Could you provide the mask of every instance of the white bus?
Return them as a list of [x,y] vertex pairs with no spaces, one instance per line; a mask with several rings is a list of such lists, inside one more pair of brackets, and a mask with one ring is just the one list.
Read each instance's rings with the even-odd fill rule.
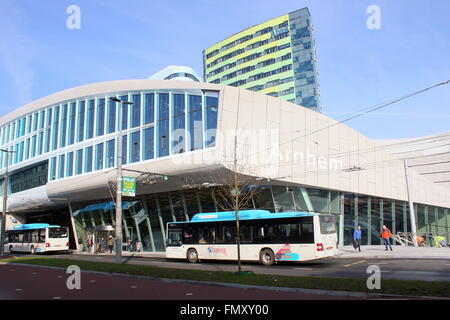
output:
[[[259,261],[264,265],[271,265],[278,261],[308,261],[335,257],[337,250],[337,242],[336,223],[333,215],[323,215],[300,212],[271,213],[264,210],[248,210],[239,212],[241,242],[241,261]],[[166,225],[166,259],[186,259],[190,262],[194,263],[200,260],[237,260],[236,227],[235,212],[219,212],[215,213],[198,213],[188,222],[171,222]]]
[[43,223],[36,223],[34,224],[26,224],[14,226],[14,229],[6,231],[6,240],[5,249],[8,248],[9,252],[25,252],[33,254],[38,253],[61,251],[67,251],[69,248],[69,232],[67,227],[61,227],[57,225],[51,225]]

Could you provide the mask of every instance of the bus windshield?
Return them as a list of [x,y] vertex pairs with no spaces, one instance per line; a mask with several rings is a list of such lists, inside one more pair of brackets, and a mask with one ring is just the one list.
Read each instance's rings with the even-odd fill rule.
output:
[[48,237],[51,238],[64,238],[68,237],[68,235],[67,228],[49,228],[49,233]]
[[320,223],[320,229],[322,234],[331,234],[336,233],[336,227],[335,220],[334,216],[327,215],[325,216],[321,216],[319,217]]

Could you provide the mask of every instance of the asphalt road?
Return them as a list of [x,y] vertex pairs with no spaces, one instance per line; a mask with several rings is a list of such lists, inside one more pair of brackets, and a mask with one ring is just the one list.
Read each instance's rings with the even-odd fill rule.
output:
[[[294,276],[305,275],[310,276],[329,277],[352,278],[368,278],[367,268],[372,265],[378,265],[382,274],[382,279],[416,280],[429,281],[450,281],[450,257],[448,260],[417,259],[334,259],[325,263],[303,263],[299,264],[289,263],[280,263],[270,267],[265,267],[257,263],[244,263],[242,268],[246,271],[251,271],[262,274],[272,274]],[[201,263],[191,264],[184,261],[168,261],[164,259],[136,257],[124,257],[125,263],[134,264],[138,264],[181,269],[192,269],[210,271],[237,271],[236,263],[231,262],[205,261]],[[115,262],[115,257],[112,255],[83,255],[61,254],[55,254],[51,257],[55,257],[96,261],[101,262]]]
[[80,299],[87,300],[96,300],[100,299],[111,300],[211,300],[223,300],[234,301],[251,300],[255,301],[268,300],[343,300],[362,299],[353,297],[310,294],[267,290],[240,288],[161,281],[138,278],[130,276],[117,276],[86,272],[82,272],[80,289],[69,290],[66,283],[70,275],[63,270],[53,269],[33,266],[0,264],[0,273],[2,277],[0,283],[0,300],[76,300]]

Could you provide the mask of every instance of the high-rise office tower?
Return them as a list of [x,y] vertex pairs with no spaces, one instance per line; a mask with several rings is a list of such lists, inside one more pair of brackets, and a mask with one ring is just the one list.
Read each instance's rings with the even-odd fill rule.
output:
[[317,66],[315,44],[310,14],[308,8],[304,8],[246,29],[231,36],[208,48],[203,51],[204,76],[205,82],[218,83],[244,88],[280,98],[317,111],[321,112],[319,84]]

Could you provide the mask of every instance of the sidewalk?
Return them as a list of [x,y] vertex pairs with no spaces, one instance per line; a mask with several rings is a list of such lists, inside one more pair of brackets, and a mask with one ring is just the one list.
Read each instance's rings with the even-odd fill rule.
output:
[[[122,251],[122,256],[127,257],[140,257],[151,258],[164,259],[166,256],[165,252],[136,252]],[[115,256],[115,252],[114,251],[111,255],[109,252],[101,253],[88,252],[86,251],[80,252],[75,250],[71,250],[71,254],[77,255],[81,255],[102,256]]]
[[384,259],[382,258],[391,259],[446,259],[450,260],[450,248],[419,247],[415,247],[393,246],[393,251],[385,251],[385,245],[371,245],[369,246],[361,246],[361,252],[356,252],[353,246],[344,246],[339,249],[336,258],[353,258],[376,259]]

